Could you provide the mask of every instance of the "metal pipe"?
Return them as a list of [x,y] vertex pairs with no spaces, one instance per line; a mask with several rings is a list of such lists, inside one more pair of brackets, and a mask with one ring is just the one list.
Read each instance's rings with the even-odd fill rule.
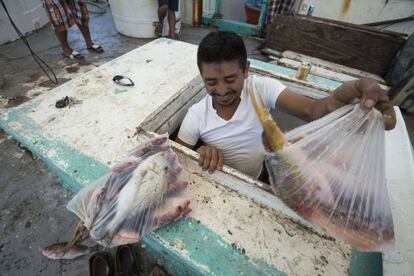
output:
[[260,14],[258,22],[258,25],[257,25],[259,29],[262,29],[263,25],[264,26],[266,18],[266,13],[268,2],[268,0],[263,0],[262,3],[261,7]]
[[388,20],[382,21],[374,22],[363,24],[361,25],[370,26],[375,26],[389,24],[399,23],[402,22],[414,20],[414,15],[412,15],[407,17],[401,18]]

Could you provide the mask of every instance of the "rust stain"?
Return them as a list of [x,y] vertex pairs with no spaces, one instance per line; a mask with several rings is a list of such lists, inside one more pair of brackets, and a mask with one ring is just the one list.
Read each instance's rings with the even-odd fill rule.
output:
[[78,66],[69,66],[71,67],[67,67],[65,68],[68,73],[74,73],[78,72],[79,68]]
[[16,96],[9,98],[6,106],[7,108],[12,107],[18,106],[19,105],[25,102],[30,99],[26,96],[22,95],[17,95],[19,96]]
[[348,15],[351,5],[351,0],[344,0],[342,5],[341,12],[341,19],[344,19]]

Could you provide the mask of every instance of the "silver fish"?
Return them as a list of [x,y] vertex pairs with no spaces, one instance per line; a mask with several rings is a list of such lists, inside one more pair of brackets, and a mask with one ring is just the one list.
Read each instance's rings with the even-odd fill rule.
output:
[[[146,159],[136,170],[131,178],[121,191],[120,191],[117,202],[115,215],[107,227],[110,231],[109,236],[111,237],[116,233],[123,222],[127,217],[136,215],[142,212],[156,202],[160,204],[168,189],[168,181],[169,159],[167,153],[157,153]],[[93,239],[95,233],[91,233]]]
[[61,242],[63,243],[57,243],[47,246],[42,249],[42,254],[50,259],[72,259],[85,255],[95,252],[99,250],[99,246],[98,245],[89,247],[84,245],[78,244],[73,245],[72,247],[68,249],[66,253],[62,253],[65,251],[63,250],[67,243],[65,242]]

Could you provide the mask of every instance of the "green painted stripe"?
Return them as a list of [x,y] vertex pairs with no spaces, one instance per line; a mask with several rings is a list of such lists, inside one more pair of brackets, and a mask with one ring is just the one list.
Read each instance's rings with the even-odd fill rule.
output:
[[362,252],[352,247],[351,258],[351,262],[348,274],[351,276],[357,276],[372,275],[383,276],[383,269],[382,254],[380,253],[366,252]]
[[171,247],[171,251],[184,252],[182,255],[187,256],[188,260],[199,270],[200,274],[213,275],[238,275],[242,274],[249,275],[287,275],[262,260],[252,260],[247,257],[245,249],[238,247],[234,244],[230,244],[222,239],[222,238],[200,222],[190,218],[185,218],[163,227],[149,237],[154,238]]
[[[249,59],[250,63],[255,67],[261,68],[265,70],[266,70],[280,74],[286,75],[290,77],[295,78],[297,70],[278,65],[265,62],[254,59]],[[330,88],[335,89],[341,85],[343,84],[340,82],[321,77],[310,74],[309,74],[306,80],[312,83],[325,86]]]

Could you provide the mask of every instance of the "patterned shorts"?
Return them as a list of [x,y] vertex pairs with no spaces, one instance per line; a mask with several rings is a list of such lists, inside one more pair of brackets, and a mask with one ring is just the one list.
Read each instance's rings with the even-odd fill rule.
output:
[[88,26],[89,19],[89,15],[87,7],[85,0],[42,0],[44,6],[54,29],[58,31],[63,31],[68,29],[75,24],[84,26]]
[[292,14],[293,12],[293,7],[295,3],[295,0],[269,0],[268,3],[266,20],[266,24],[271,24],[273,21],[273,17],[277,14]]

